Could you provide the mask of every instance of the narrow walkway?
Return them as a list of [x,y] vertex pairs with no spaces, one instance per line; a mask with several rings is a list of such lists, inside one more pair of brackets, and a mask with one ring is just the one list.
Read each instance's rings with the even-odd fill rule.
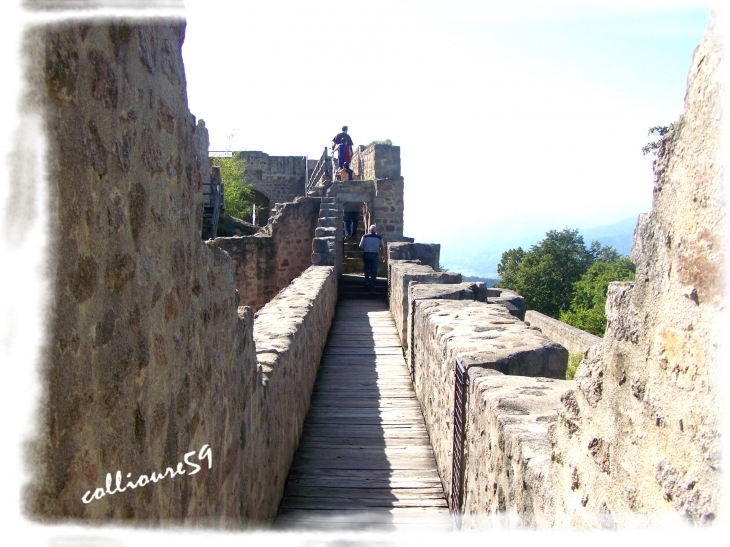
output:
[[289,475],[285,493],[274,528],[282,529],[409,531],[452,530],[452,524],[421,411],[408,375],[395,325],[386,303],[380,300],[353,300],[340,299],[316,380],[310,410],[305,422],[303,435]]

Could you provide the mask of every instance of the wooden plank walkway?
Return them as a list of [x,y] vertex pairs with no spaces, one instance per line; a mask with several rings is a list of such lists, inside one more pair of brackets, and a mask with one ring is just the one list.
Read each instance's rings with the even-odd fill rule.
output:
[[285,492],[274,529],[409,531],[453,530],[452,524],[421,411],[408,375],[395,325],[386,303],[379,300],[346,300],[340,299],[318,374],[302,438],[288,478]]

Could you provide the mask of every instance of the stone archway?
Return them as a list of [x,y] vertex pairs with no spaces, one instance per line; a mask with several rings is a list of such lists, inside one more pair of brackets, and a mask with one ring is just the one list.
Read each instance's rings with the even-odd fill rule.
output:
[[266,225],[268,221],[270,209],[270,198],[265,194],[253,188],[254,196],[253,205],[255,209],[255,220],[254,224],[260,227]]

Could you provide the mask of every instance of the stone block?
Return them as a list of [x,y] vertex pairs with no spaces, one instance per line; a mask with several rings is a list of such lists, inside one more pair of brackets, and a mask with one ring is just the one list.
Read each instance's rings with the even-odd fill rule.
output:
[[426,266],[412,262],[392,261],[388,265],[388,272],[390,292],[389,301],[391,311],[404,349],[408,348],[407,328],[408,316],[408,288],[411,283],[453,284],[461,282],[461,275],[453,272],[436,272],[430,266]]
[[388,260],[408,260],[419,261],[421,264],[429,266],[436,271],[439,267],[440,244],[406,243],[397,243],[389,243],[388,248]]
[[591,347],[602,342],[601,338],[553,318],[532,310],[527,310],[525,317],[525,321],[530,327],[539,328],[541,332],[551,339],[567,348],[570,353],[578,353],[582,354]]

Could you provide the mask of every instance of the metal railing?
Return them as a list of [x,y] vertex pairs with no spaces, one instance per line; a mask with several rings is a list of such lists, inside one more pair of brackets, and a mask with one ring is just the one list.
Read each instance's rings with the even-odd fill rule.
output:
[[307,181],[305,190],[307,194],[311,189],[319,180],[326,171],[327,169],[328,154],[327,153],[328,150],[326,146],[322,155],[312,172]]
[[463,495],[464,469],[464,452],[466,408],[466,400],[469,381],[467,370],[457,356],[455,371],[454,404],[453,437],[451,494],[449,504],[455,527],[460,530],[461,526]]

